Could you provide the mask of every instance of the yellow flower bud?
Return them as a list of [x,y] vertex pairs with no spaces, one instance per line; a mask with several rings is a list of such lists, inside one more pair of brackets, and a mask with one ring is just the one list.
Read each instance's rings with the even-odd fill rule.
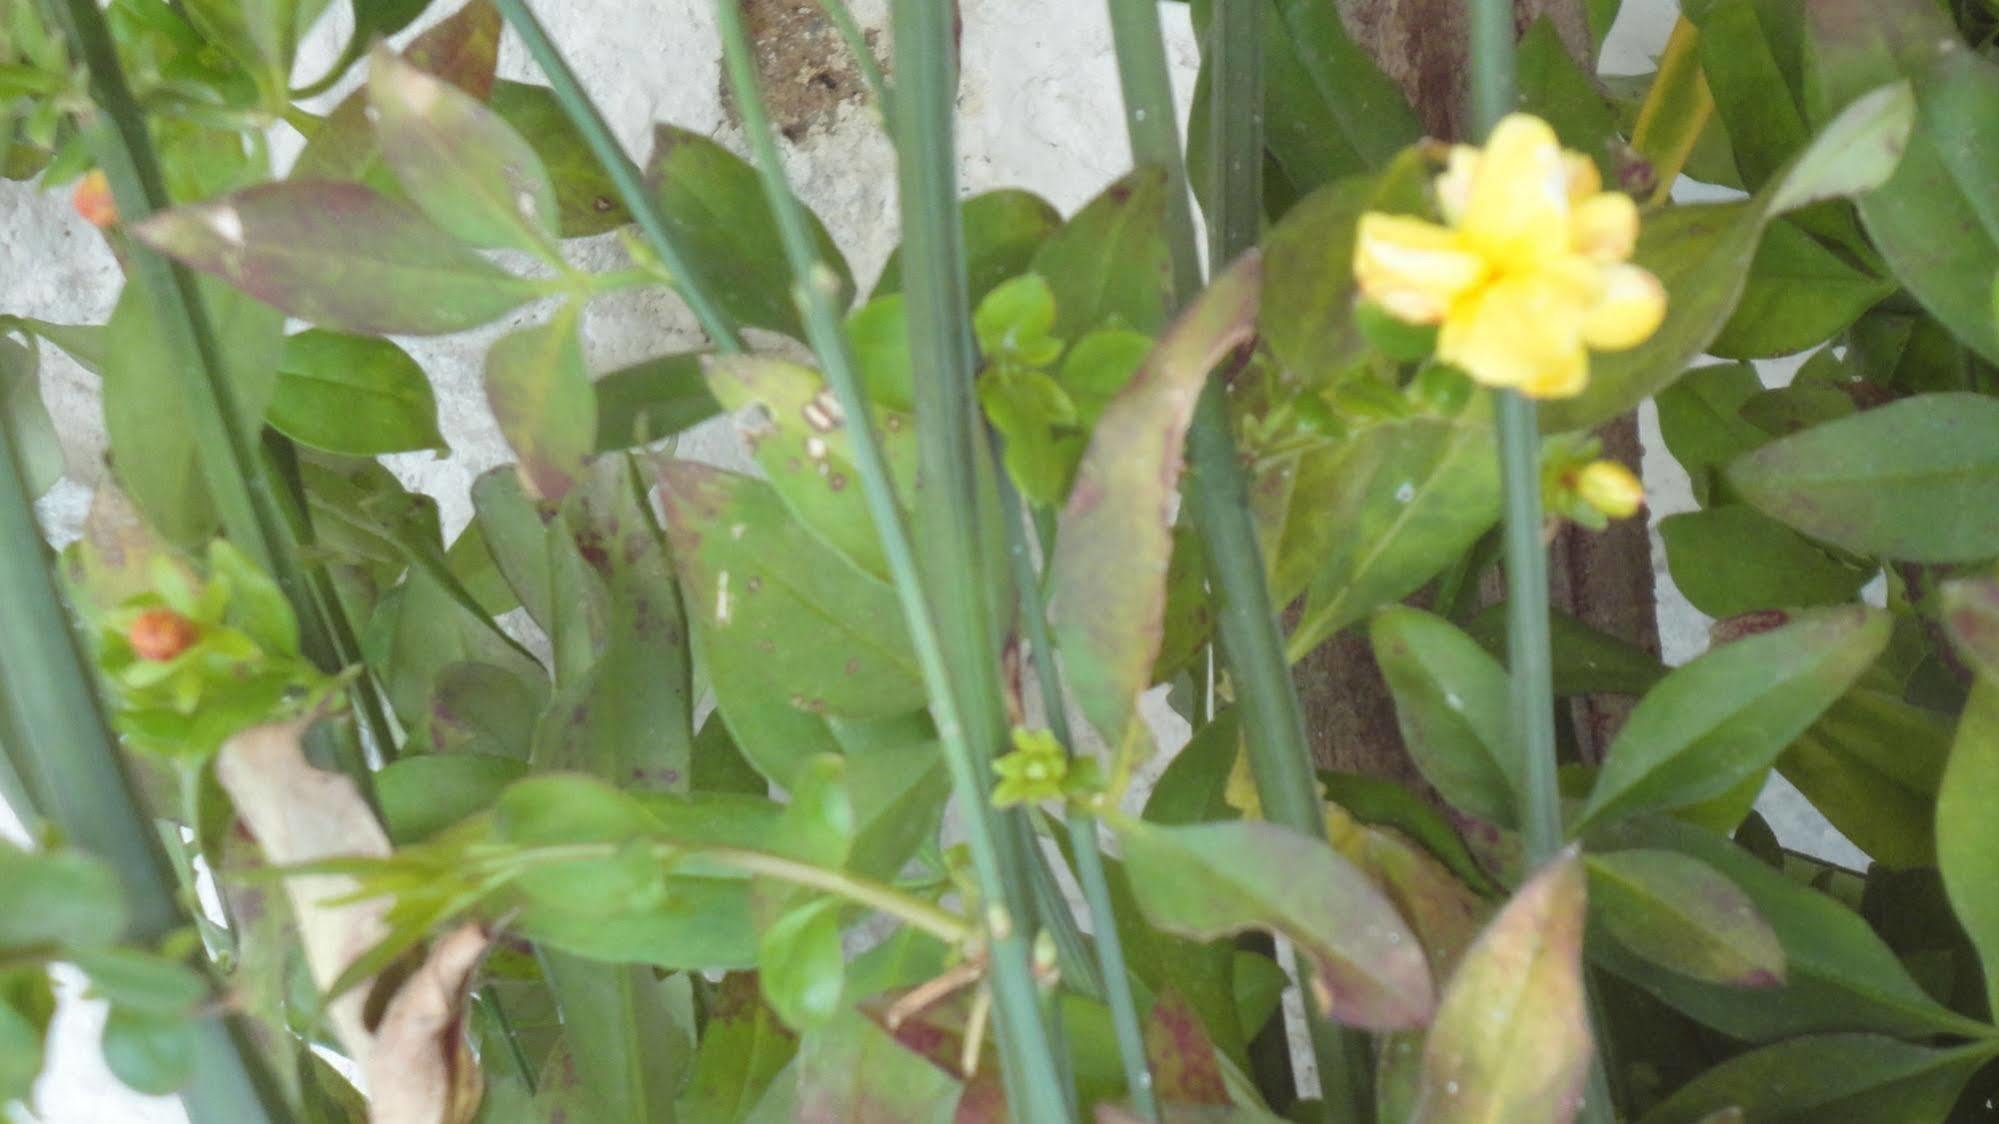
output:
[[1611,460],[1600,459],[1585,465],[1575,476],[1574,491],[1587,503],[1610,518],[1627,518],[1637,513],[1644,503],[1643,485],[1634,474],[1621,463]]

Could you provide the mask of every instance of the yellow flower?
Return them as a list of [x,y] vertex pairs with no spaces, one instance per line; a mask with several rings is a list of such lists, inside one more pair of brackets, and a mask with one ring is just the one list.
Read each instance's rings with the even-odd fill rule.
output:
[[1582,467],[1574,479],[1574,490],[1577,496],[1606,516],[1616,519],[1627,518],[1635,514],[1644,503],[1643,486],[1631,471],[1621,463],[1610,460],[1596,460]]
[[1370,213],[1361,217],[1353,266],[1362,294],[1396,317],[1417,324],[1440,325],[1436,355],[1488,385],[1513,388],[1533,397],[1565,397],[1579,393],[1587,382],[1588,350],[1621,350],[1648,339],[1663,318],[1666,294],[1655,276],[1627,262],[1637,241],[1637,206],[1622,193],[1605,192],[1593,162],[1562,150],[1552,128],[1535,117],[1516,113],[1499,122],[1484,149],[1456,145],[1435,184],[1445,226],[1406,216]]

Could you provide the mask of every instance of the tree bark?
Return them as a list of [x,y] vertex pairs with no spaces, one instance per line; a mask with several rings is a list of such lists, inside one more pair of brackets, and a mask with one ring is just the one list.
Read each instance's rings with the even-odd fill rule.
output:
[[[1348,629],[1299,663],[1294,670],[1314,754],[1321,766],[1414,782],[1420,780],[1402,745],[1391,698],[1361,629]],[[1467,41],[1462,0],[1339,0],[1340,12],[1351,34],[1407,95],[1428,132],[1439,139],[1460,139],[1466,123]],[[1650,541],[1644,518],[1621,520],[1601,534],[1565,527],[1550,547],[1551,595],[1554,605],[1590,626],[1655,652],[1659,650]],[[1631,707],[1631,699],[1599,696],[1573,699],[1566,705],[1583,760],[1596,761]],[[1516,27],[1522,31],[1542,16],[1549,18],[1574,57],[1587,61],[1593,54],[1582,0],[1515,0]],[[1601,428],[1606,454],[1637,470],[1640,452],[1635,415],[1628,415]]]

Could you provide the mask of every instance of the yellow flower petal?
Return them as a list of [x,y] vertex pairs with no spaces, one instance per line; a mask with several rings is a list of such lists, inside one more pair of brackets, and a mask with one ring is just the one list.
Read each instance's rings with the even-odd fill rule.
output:
[[1565,150],[1563,158],[1567,177],[1566,183],[1568,199],[1572,208],[1586,200],[1602,192],[1602,181],[1600,172],[1594,160],[1575,152]]
[[1635,346],[1650,337],[1663,320],[1666,307],[1666,293],[1657,278],[1642,268],[1627,264],[1616,264],[1604,267],[1599,295],[1582,321],[1582,337],[1587,346],[1599,350],[1621,350]]
[[1539,398],[1578,393],[1587,378],[1587,355],[1581,340],[1582,305],[1567,279],[1551,274],[1531,274],[1495,282],[1461,304],[1444,324],[1439,336],[1437,355],[1486,385],[1517,388]]
[[1354,270],[1361,292],[1397,318],[1416,324],[1438,324],[1458,298],[1481,282],[1486,274],[1486,266],[1477,256],[1464,250],[1451,231],[1427,222],[1403,216],[1369,213],[1361,217],[1356,240]]
[[1458,226],[1466,241],[1501,272],[1521,272],[1568,250],[1568,171],[1555,132],[1544,122],[1529,115],[1515,114],[1504,118],[1495,128],[1477,164],[1469,198]]
[[1574,491],[1586,502],[1610,518],[1627,518],[1636,513],[1644,502],[1643,485],[1626,466],[1616,461],[1599,459],[1584,466],[1575,476]]
[[1598,193],[1585,199],[1572,210],[1568,224],[1573,252],[1596,261],[1608,263],[1628,260],[1635,247],[1639,225],[1638,207],[1631,197],[1622,193]]
[[1446,221],[1454,226],[1461,222],[1468,208],[1481,152],[1476,147],[1460,144],[1450,149],[1445,171],[1436,178],[1435,184],[1440,210]]

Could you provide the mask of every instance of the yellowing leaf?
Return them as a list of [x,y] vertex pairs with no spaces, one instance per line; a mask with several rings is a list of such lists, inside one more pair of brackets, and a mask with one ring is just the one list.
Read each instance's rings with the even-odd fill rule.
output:
[[1521,888],[1466,954],[1445,991],[1427,1040],[1412,1124],[1564,1124],[1575,1116],[1593,1046],[1583,991],[1581,953],[1587,886],[1579,851],[1571,849],[1557,856]]

